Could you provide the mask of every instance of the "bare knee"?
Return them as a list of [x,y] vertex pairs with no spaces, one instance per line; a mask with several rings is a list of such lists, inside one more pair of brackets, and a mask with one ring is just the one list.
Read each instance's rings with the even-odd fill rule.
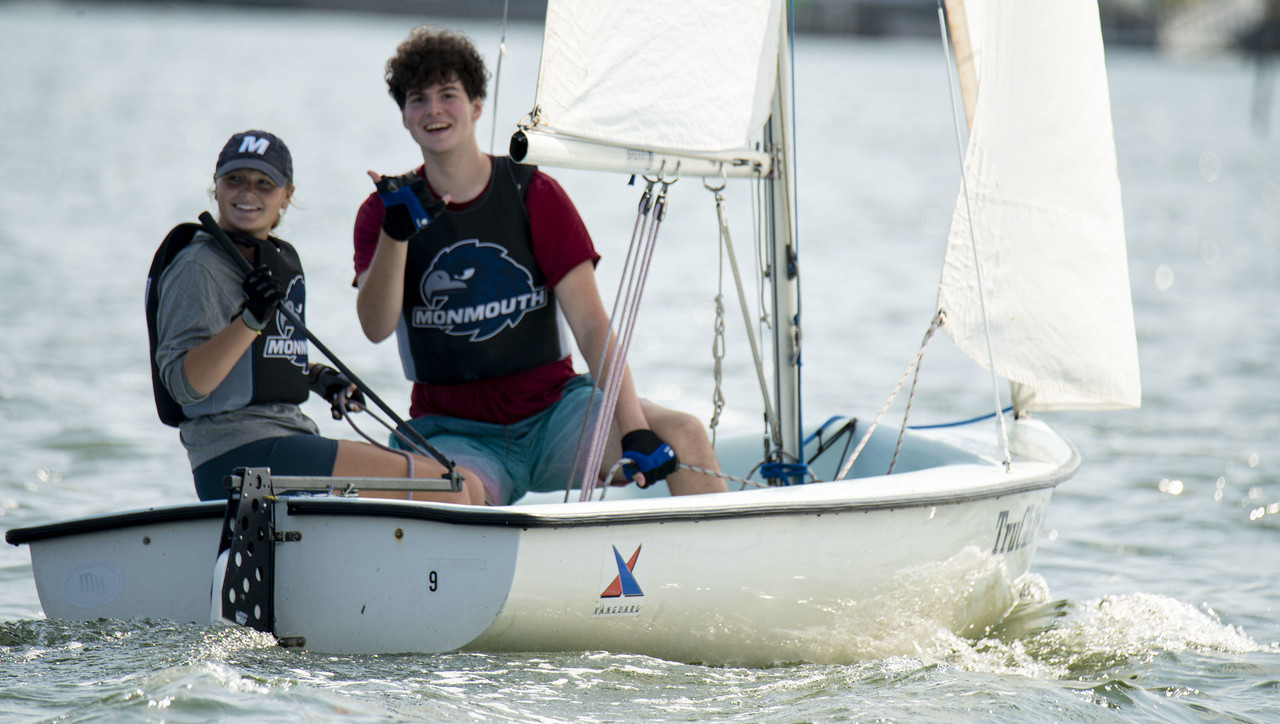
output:
[[[467,468],[455,467],[454,471],[461,480],[460,490],[446,493],[416,493],[414,500],[433,500],[439,502],[446,502],[475,505],[484,505],[486,501],[485,489],[481,477],[475,472]],[[418,457],[414,472],[416,478],[427,478],[448,479],[448,471],[436,461]]]
[[668,487],[674,495],[726,492],[728,488],[724,479],[718,475],[720,471],[716,456],[704,427],[699,419],[686,413],[664,410],[650,419],[656,433],[671,445],[682,463],[698,468],[707,472],[696,471],[683,468],[668,477]]
[[[447,479],[447,469],[437,461],[417,455],[406,455],[395,452],[375,449],[371,452],[361,447],[359,450],[377,462],[364,461],[366,467],[358,474],[370,477],[411,477],[417,480],[430,479]],[[478,505],[485,504],[484,487],[480,478],[475,472],[461,468],[454,468],[462,478],[462,486],[458,491],[436,489],[407,491],[399,490],[361,490],[361,497],[381,498]]]
[[715,456],[705,429],[699,419],[686,413],[672,412],[655,424],[655,433],[673,447],[682,460],[703,467],[711,467],[716,465]]
[[475,472],[464,468],[458,467],[454,469],[462,477],[462,492],[467,498],[468,503],[474,505],[482,505],[491,504],[487,500],[486,488],[480,476]]

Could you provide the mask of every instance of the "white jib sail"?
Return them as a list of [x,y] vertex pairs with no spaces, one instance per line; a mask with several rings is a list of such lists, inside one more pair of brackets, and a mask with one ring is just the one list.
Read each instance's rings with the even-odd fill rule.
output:
[[558,133],[630,148],[700,152],[715,152],[744,148],[767,119],[777,71],[780,0],[699,0],[695,2],[654,2],[650,0],[550,0],[548,9],[535,103],[537,125]]
[[939,290],[939,308],[946,313],[945,331],[968,356],[986,367],[989,360],[974,265],[974,242],[981,270],[996,374],[1013,382],[1016,407],[1027,410],[1132,408],[1140,404],[1139,372],[1113,132],[1097,6],[1086,2],[1027,2],[1023,0],[967,0],[970,39],[979,55],[977,100],[965,162],[968,202],[963,187],[954,212]]

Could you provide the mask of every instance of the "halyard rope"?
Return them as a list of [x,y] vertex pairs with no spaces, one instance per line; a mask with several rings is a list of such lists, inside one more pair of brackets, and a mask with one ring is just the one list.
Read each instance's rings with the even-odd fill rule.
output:
[[502,62],[506,55],[506,47],[505,43],[509,13],[509,0],[505,0],[504,4],[502,28],[494,79],[493,105],[491,111],[491,128],[490,155],[493,156],[498,122],[497,112],[500,95],[500,83],[502,75]]
[[906,430],[912,403],[917,388],[924,350],[933,334],[946,318],[940,310],[935,318],[935,322],[927,331],[919,352],[915,360],[915,370],[904,411],[903,417],[893,455],[886,474],[892,473],[899,455]]
[[[608,439],[608,432],[613,421],[619,392],[625,379],[627,353],[629,349],[661,223],[665,219],[667,190],[678,178],[678,164],[670,179],[663,177],[649,179],[638,209],[638,216],[623,272],[623,276],[602,347],[597,368],[605,379],[601,394],[602,407],[591,428],[585,465],[582,470],[580,501],[588,501],[592,496]],[[617,342],[613,341],[613,329],[615,322],[620,330]],[[588,419],[594,405],[594,387],[588,407]],[[573,482],[571,478],[566,485],[566,502]],[[662,184],[656,196],[651,194],[654,184]],[[583,446],[580,439],[577,458],[581,454]],[[596,380],[596,386],[600,386],[602,380]],[[584,434],[588,425],[584,422]]]
[[[871,436],[901,389],[907,378],[919,365],[925,350],[936,330],[945,323],[945,315],[939,311],[935,316],[924,336],[921,346],[909,364],[880,410],[852,453],[842,466],[834,480],[843,480],[869,440]],[[896,460],[897,452],[895,448],[894,459]],[[900,434],[899,441],[900,446],[902,438]],[[912,387],[914,395],[915,382]],[[904,427],[906,419],[904,415]]]
[[[722,387],[722,366],[725,349],[725,338],[724,307],[722,289],[715,296],[715,311],[712,347],[714,386],[712,396],[713,411],[709,423],[712,448],[716,445],[719,420],[726,402]],[[723,258],[720,265],[723,266]],[[721,286],[723,280],[721,276]]]
[[613,422],[619,394],[625,378],[627,357],[654,247],[661,222],[665,217],[667,184],[665,181],[654,200],[648,232],[641,237],[641,244],[626,283],[619,325],[620,335],[610,359],[600,368],[606,372],[607,380],[602,396],[603,405],[601,415],[597,418],[593,438],[594,446],[591,455],[588,459],[581,500],[589,500],[591,491],[588,486],[587,479],[593,487],[597,475],[594,471],[598,470],[602,463],[610,427]]
[[[725,328],[723,294],[724,268],[724,250],[721,246],[718,257],[717,292],[714,301],[714,321],[712,347],[713,373],[712,413],[709,423],[711,444],[714,451],[716,445],[719,421],[726,402],[722,386],[723,362],[725,351]],[[719,193],[724,187],[724,181],[718,189],[712,187],[703,179],[704,186],[716,194],[718,203]]]
[[[647,183],[637,207],[637,214],[623,267],[624,279],[638,250],[637,240],[644,232],[652,205],[652,194],[656,181],[646,179]],[[583,458],[584,444],[587,449],[587,457],[591,458],[599,425],[593,426],[591,412],[594,407],[595,397],[604,380],[594,379],[588,402],[587,413],[584,417],[577,444],[574,458],[576,471]],[[602,347],[596,368],[602,374],[613,333],[613,323],[617,317],[622,298],[621,286],[609,317],[610,325],[606,334],[606,342]],[[573,475],[566,482],[564,502],[568,502],[573,486]],[[590,469],[584,467],[584,482]]]

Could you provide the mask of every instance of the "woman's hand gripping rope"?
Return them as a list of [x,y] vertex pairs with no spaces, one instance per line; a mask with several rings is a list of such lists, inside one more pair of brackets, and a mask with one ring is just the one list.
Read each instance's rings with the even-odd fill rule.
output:
[[364,409],[365,399],[363,394],[352,380],[341,372],[324,364],[316,363],[311,368],[309,375],[309,388],[330,403],[333,419],[337,420],[342,418],[346,412],[358,412]]

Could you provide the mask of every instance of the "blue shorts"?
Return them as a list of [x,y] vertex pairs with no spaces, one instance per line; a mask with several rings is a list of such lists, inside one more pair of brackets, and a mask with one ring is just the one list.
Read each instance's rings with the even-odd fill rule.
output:
[[[510,425],[496,424],[442,416],[428,416],[410,420],[408,424],[459,466],[472,470],[481,477],[489,500],[496,504],[511,504],[528,492],[552,492],[581,487],[582,470],[580,465],[575,469],[575,458],[586,459],[586,451],[577,454],[589,403],[594,413],[598,413],[602,400],[599,390],[595,390],[590,375],[582,374],[566,382],[559,401],[544,411]],[[404,447],[398,440],[393,440],[393,446]]]
[[268,438],[243,445],[198,466],[193,472],[197,495],[201,501],[228,499],[229,495],[222,480],[238,468],[270,468],[273,475],[324,477],[332,475],[338,451],[338,441],[317,435],[299,434],[289,436]]

